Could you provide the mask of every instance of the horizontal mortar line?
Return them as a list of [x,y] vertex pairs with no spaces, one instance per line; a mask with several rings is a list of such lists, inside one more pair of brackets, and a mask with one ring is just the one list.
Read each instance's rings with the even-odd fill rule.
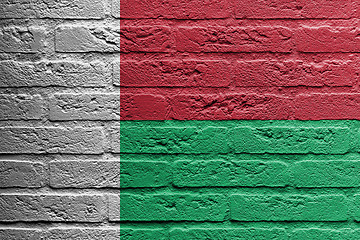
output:
[[87,17],[82,18],[62,17],[45,17],[47,16],[41,17],[15,17],[17,16],[10,18],[11,17],[6,18],[4,17],[0,17],[0,22],[2,21],[6,21],[15,19],[20,20],[35,20],[39,21],[43,20],[46,21],[46,20],[63,22],[80,22],[78,21],[85,22],[92,22],[96,23],[100,21],[106,23],[108,23],[105,21],[112,21],[116,23],[120,20],[120,19],[112,17],[113,16],[108,15],[104,17],[94,18],[85,18]]
[[[307,90],[316,89],[316,90],[325,89],[331,90],[332,89],[341,89],[348,88],[348,90],[357,90],[356,87],[356,83],[352,86],[309,86],[305,85],[291,86],[277,86],[275,85],[266,87],[256,86],[236,86],[232,85],[220,87],[216,86],[212,87],[213,86],[121,86],[121,81],[120,84],[120,91],[122,88],[129,89],[190,89],[194,90],[209,89],[228,89],[233,90],[232,86],[233,87],[238,88],[242,88],[245,90],[263,90],[271,88],[278,88],[293,89],[306,88]],[[354,93],[352,94],[360,93],[360,90],[356,92],[326,92],[322,94],[329,94]],[[196,92],[196,94],[212,94],[210,93],[206,93]],[[195,94],[193,93],[180,93],[185,95],[190,94]],[[275,94],[279,95],[287,95],[283,93],[280,94],[278,93]],[[232,93],[236,93],[241,94],[241,92],[229,92]],[[264,93],[262,94],[274,94],[276,93]],[[296,95],[303,94],[304,93],[300,93]]]
[[59,191],[53,191],[41,192],[35,191],[29,192],[31,191],[25,192],[19,192],[17,191],[22,189],[14,189],[13,188],[14,192],[3,192],[4,189],[0,189],[0,196],[6,196],[4,195],[13,196],[25,196],[29,195],[42,196],[55,196],[59,197],[70,196],[75,196],[73,197],[86,195],[93,196],[105,196],[109,195],[118,194],[120,189],[113,189],[113,192],[109,192],[109,190],[103,191],[94,191],[91,189],[93,191],[88,192],[83,192],[75,191],[77,192],[71,191],[73,192]]
[[[342,154],[320,153],[290,153],[292,154],[286,153],[267,153],[269,152],[261,153],[250,153],[242,152],[238,153],[230,152],[230,151],[227,153],[216,153],[216,155],[223,156],[230,154],[240,155],[241,154],[257,154],[259,155],[266,154],[270,156],[277,156],[275,155],[282,156],[314,156],[312,155],[319,156],[334,156],[332,155],[338,156],[342,156],[348,154],[359,154],[359,152],[347,152]],[[145,155],[149,154],[162,156],[161,155],[167,156],[166,155],[170,156],[173,155],[181,155],[185,156],[194,155],[198,156],[205,155],[213,155],[215,154],[207,153],[126,153],[122,152],[119,154],[128,154]],[[176,127],[174,128],[182,127],[186,128],[187,127],[193,127],[192,125],[187,125],[189,126],[183,125],[185,126],[152,126],[157,128],[162,127]],[[240,127],[244,127],[257,128],[254,126],[242,126],[238,126],[228,127],[231,128]],[[232,120],[202,120],[205,121],[234,121]],[[166,121],[193,121],[191,120],[163,120]],[[199,129],[207,127],[209,126],[193,126],[199,128]],[[147,127],[132,125],[134,126],[125,126],[128,127],[141,127],[145,128]],[[270,120],[257,120],[260,121],[273,121],[273,119],[268,119]],[[120,122],[124,121],[128,122],[133,120],[120,120]],[[308,121],[323,121],[321,120],[305,120]],[[326,128],[332,128],[332,126],[326,126]],[[215,125],[208,125],[213,127],[217,126]],[[309,128],[306,126],[304,126],[304,128]],[[291,120],[284,120],[287,121],[293,121]],[[292,127],[290,126],[283,126],[286,127]],[[265,126],[263,127],[267,127],[269,126]],[[313,128],[317,128],[319,127],[315,127]],[[276,127],[278,126],[273,126]],[[337,127],[339,126],[334,126]]]
[[73,153],[75,154],[67,153],[0,153],[0,157],[1,159],[3,155],[13,157],[16,156],[30,156],[39,157],[44,156],[42,157],[63,156],[89,156],[93,157],[98,156],[102,156],[105,154],[111,154],[111,152],[104,152],[102,153],[97,153],[89,154],[90,153],[83,154],[78,153],[80,154]]
[[[26,86],[10,86],[12,85],[6,86],[0,86],[0,90],[7,90],[10,92],[11,90],[26,89],[32,89],[34,88],[44,90],[50,90],[57,91],[61,90],[64,91],[69,90],[67,91],[75,90],[92,90],[90,89],[97,90],[101,90],[111,92],[113,91],[108,91],[112,89],[114,86],[110,79],[110,83],[107,79],[105,83],[104,81],[104,85],[98,85],[80,86],[82,85],[76,86],[69,86],[52,84],[46,85],[47,84],[41,85],[34,84],[30,85],[30,84]],[[31,62],[20,62],[16,60],[10,60],[13,62],[26,63],[35,64],[39,63],[43,63],[43,61]],[[78,92],[74,91],[74,94]],[[2,62],[4,61],[0,61],[0,63]],[[111,65],[111,61],[109,65]]]
[[32,228],[48,229],[49,228],[72,228],[70,227],[79,228],[85,228],[89,227],[94,228],[92,227],[108,229],[106,228],[113,229],[121,226],[120,225],[119,223],[109,222],[58,222],[44,221],[30,222],[20,221],[18,222],[0,222],[0,228]]
[[288,190],[293,190],[297,191],[306,190],[322,190],[320,189],[329,190],[339,190],[339,191],[343,189],[350,190],[360,190],[360,186],[348,187],[350,186],[333,187],[329,186],[311,187],[297,187],[292,185],[280,186],[265,186],[261,185],[257,186],[185,186],[181,187],[173,185],[166,185],[168,186],[154,187],[121,187],[119,188],[121,191],[141,189],[146,190],[162,190],[166,189],[181,190],[190,190],[217,189],[227,189],[231,190],[236,189],[242,190],[261,189],[265,190],[269,189]]
[[[252,17],[242,18],[238,18],[234,16],[230,17],[218,18],[205,18],[201,19],[187,18],[179,19],[181,18],[168,18],[164,17],[142,18],[137,18],[121,17],[120,15],[120,20],[133,21],[137,23],[138,23],[139,19],[141,21],[151,20],[152,21],[158,20],[168,22],[166,21],[173,22],[222,22],[225,20],[232,20],[235,22],[239,22],[266,21],[287,21],[291,22],[294,21],[298,22],[303,21],[337,21],[341,20],[346,21],[356,20],[360,18],[358,17],[336,18],[306,18],[294,17],[272,18],[260,18]],[[122,23],[120,24],[126,25],[126,23]],[[151,23],[152,26],[155,23]]]
[[19,224],[25,224],[31,226],[31,224],[34,224],[34,226],[41,226],[42,224],[46,225],[53,224],[72,225],[78,224],[81,225],[92,225],[103,226],[103,224],[108,224],[113,223],[108,221],[91,222],[71,221],[65,222],[67,221],[48,221],[40,220],[30,221],[26,221],[22,220],[24,221],[10,221],[4,222],[6,221],[0,221],[0,228],[2,224],[4,226],[9,226]]
[[[31,195],[33,190],[35,194],[43,194],[62,193],[67,194],[66,191],[69,191],[69,193],[83,194],[94,193],[94,194],[99,193],[105,194],[108,193],[112,193],[116,191],[120,190],[120,187],[98,187],[100,188],[92,187],[88,187],[84,188],[78,187],[63,187],[55,188],[48,185],[47,186],[39,187],[0,187],[0,194],[6,194],[9,192],[1,193],[1,191],[13,191],[24,190],[26,189]],[[13,192],[14,194],[18,193],[20,192]],[[40,191],[47,191],[45,192],[38,192]],[[79,193],[75,192],[78,191]],[[89,191],[91,192],[86,192]],[[23,193],[22,191],[21,194]]]
[[358,223],[357,221],[351,220],[352,221],[346,220],[326,221],[317,221],[297,220],[299,221],[293,220],[286,220],[278,221],[268,220],[264,220],[258,221],[260,220],[242,221],[232,220],[227,220],[209,221],[207,220],[203,221],[199,221],[179,220],[162,220],[164,221],[158,220],[141,221],[129,220],[120,220],[120,224],[124,224],[128,223],[135,224],[144,224],[149,223],[147,224],[153,223],[151,224],[177,223],[183,223],[181,224],[190,223],[215,223],[244,223],[295,223],[341,223],[345,222]]
[[[174,49],[173,51],[165,52],[141,51],[119,52],[122,54],[126,54],[125,55],[136,53],[143,54],[151,53],[149,54],[176,54],[174,53],[182,54],[186,54],[184,53],[191,54],[197,54],[201,53],[208,54],[250,54],[259,54],[263,53],[276,54],[289,55],[295,53],[296,53],[296,51],[292,52],[276,52],[270,51],[252,52],[245,52],[235,51],[217,52],[207,52],[203,51],[195,52],[188,52],[184,51],[184,52],[177,51]],[[355,52],[349,52],[349,54],[353,53],[357,53]],[[332,53],[334,52],[329,52]]]

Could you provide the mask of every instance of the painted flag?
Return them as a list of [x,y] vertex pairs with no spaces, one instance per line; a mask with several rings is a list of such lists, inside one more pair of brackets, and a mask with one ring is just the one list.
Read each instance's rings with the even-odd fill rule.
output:
[[356,1],[301,0],[297,1],[277,0],[272,1],[254,0],[137,1],[130,0],[121,2],[121,39],[120,83],[121,97],[120,121],[121,190],[120,203],[121,237],[132,239],[289,239],[360,239],[360,231],[356,224],[360,219],[360,84],[360,30],[356,21],[360,16],[360,4]]

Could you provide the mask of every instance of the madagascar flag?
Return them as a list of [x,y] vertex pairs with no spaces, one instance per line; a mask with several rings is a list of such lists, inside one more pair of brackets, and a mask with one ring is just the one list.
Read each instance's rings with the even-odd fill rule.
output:
[[216,239],[360,239],[360,106],[360,31],[352,18],[360,18],[360,5],[355,1],[279,1],[246,0],[146,1],[127,0],[122,2],[120,86],[121,94],[120,150],[121,154],[121,195],[120,199],[121,235],[124,239],[170,239],[175,240]]

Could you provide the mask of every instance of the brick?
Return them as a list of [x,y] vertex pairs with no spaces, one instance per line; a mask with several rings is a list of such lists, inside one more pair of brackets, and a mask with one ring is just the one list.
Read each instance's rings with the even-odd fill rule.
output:
[[120,94],[105,93],[84,93],[82,94],[55,94],[50,97],[50,116],[49,114],[50,120],[56,121],[77,120],[120,120]]
[[121,239],[134,240],[142,239],[143,240],[151,240],[156,239],[163,240],[167,240],[169,239],[167,235],[168,235],[164,229],[135,229],[125,228],[121,228],[120,231],[120,235]]
[[232,130],[229,134],[229,138],[231,142],[231,146],[236,153],[283,153],[292,154],[296,153],[335,154],[342,154],[349,151],[352,143],[350,129],[343,127],[280,127],[274,126],[272,127],[262,127],[256,128],[242,127],[238,127]]
[[125,194],[121,194],[121,200],[120,210],[122,214],[121,217],[121,221],[220,221],[224,220],[226,209],[226,203],[224,195],[214,194],[201,194],[203,195],[187,194],[141,195]]
[[229,62],[220,60],[171,60],[153,61],[146,60],[144,61],[122,61],[120,70],[121,86],[126,87],[227,87],[230,83],[230,78],[232,70]]
[[249,87],[292,86],[304,86],[319,87],[328,86],[332,87],[339,86],[353,86],[353,79],[355,79],[355,66],[351,61],[329,60],[318,63],[296,60],[279,61],[259,60],[253,60],[251,61],[237,61],[234,68],[233,77],[233,82],[236,86],[245,87]]
[[120,196],[118,195],[110,194],[108,198],[109,202],[108,203],[108,218],[110,222],[120,221],[120,208],[121,208],[123,204],[124,203],[120,204]]
[[27,222],[31,221],[60,222],[102,222],[106,211],[105,198],[100,195],[26,195],[14,195],[2,194],[0,197],[0,208],[2,213],[0,216],[0,222],[12,222],[23,221]]
[[223,94],[186,94],[176,95],[170,98],[171,111],[169,115],[166,119],[187,120],[226,120],[245,119],[249,120],[254,119],[258,120],[281,119],[289,119],[292,112],[290,101],[287,97],[285,97],[269,94],[260,95],[251,93],[247,94]]
[[285,186],[289,181],[287,171],[287,164],[281,162],[271,161],[267,162],[259,161],[233,161],[208,160],[204,161],[176,161],[173,172],[174,176],[174,185],[181,187],[191,187],[232,186],[248,186],[252,187],[259,186]]
[[[120,62],[114,62],[112,65],[112,69],[113,85],[116,86],[120,86]],[[122,78],[122,83],[124,80],[122,76]]]
[[50,186],[54,188],[120,188],[120,163],[118,160],[114,161],[52,161],[49,168],[50,174]]
[[36,240],[43,239],[44,234],[40,229],[26,228],[0,228],[0,239],[13,240],[25,239],[28,240]]
[[43,28],[31,27],[0,27],[0,52],[11,53],[36,53],[42,51],[45,43],[45,33]]
[[320,195],[316,196],[300,195],[244,195],[236,194],[231,196],[230,205],[231,219],[238,221],[318,221],[346,221],[348,217],[348,204],[346,198],[342,195]]
[[168,114],[169,104],[164,96],[159,95],[145,94],[147,93],[141,94],[126,94],[122,93],[120,96],[120,119],[123,120],[164,120]]
[[296,32],[296,47],[298,51],[303,52],[360,52],[360,47],[359,28],[351,28],[345,27],[333,28],[328,26],[314,27],[307,27],[304,26]]
[[74,0],[70,2],[65,0],[58,0],[56,1],[52,0],[48,1],[34,0],[13,0],[9,1],[0,3],[0,9],[2,9],[2,14],[0,18],[4,19],[39,18],[67,19],[100,19],[105,17],[104,5],[101,0]]
[[44,111],[44,102],[43,98],[39,95],[33,95],[17,94],[19,95],[11,94],[0,94],[0,110],[1,114],[0,116],[0,120],[26,120],[41,119]]
[[120,127],[114,127],[110,129],[109,128],[109,132],[110,150],[108,150],[112,153],[120,153]]
[[123,52],[170,52],[174,45],[174,39],[173,34],[170,27],[164,26],[158,26],[155,25],[151,26],[125,26],[120,28],[120,51]]
[[111,228],[51,228],[48,233],[46,239],[49,240],[79,240],[77,239],[86,240],[118,240],[120,237],[120,233],[119,229]]
[[[120,18],[120,8],[124,5],[122,4],[127,4],[127,1],[124,1],[120,6],[120,0],[112,0],[111,5],[112,16],[115,18],[119,19]],[[134,1],[133,0],[132,5],[134,5]],[[122,13],[123,11],[123,9],[121,9]]]
[[169,165],[165,162],[157,161],[120,161],[120,174],[121,176],[119,180],[120,186],[122,188],[149,187],[158,187],[167,186],[170,182],[170,169]]
[[[160,0],[144,0],[142,1],[138,0],[134,1],[126,0],[122,2],[121,1],[120,12],[114,11],[116,17],[137,19],[140,18],[156,18],[179,19],[211,19],[226,18],[230,16],[229,2],[226,0],[212,0],[208,1],[204,0],[190,0],[178,1],[172,0],[164,2]],[[113,2],[119,2],[118,0]]]
[[240,239],[244,240],[265,239],[271,239],[284,240],[288,239],[285,229],[277,228],[266,229],[260,228],[200,228],[191,228],[187,229],[175,228],[170,233],[170,240],[187,240],[210,239]]
[[36,188],[41,187],[45,185],[45,177],[46,179],[45,170],[43,164],[37,162],[15,161],[0,161],[0,173],[1,171],[0,180],[0,185],[2,188],[11,187],[17,187]]
[[14,153],[18,154],[23,153],[33,153],[37,154],[44,153],[61,153],[84,154],[96,154],[103,153],[104,135],[101,128],[80,128],[76,127],[71,129],[51,127],[39,127],[35,128],[27,127],[5,127],[0,129],[0,153]]
[[214,27],[179,27],[176,33],[176,50],[183,52],[285,52],[291,52],[292,48],[293,33],[290,29],[283,27],[218,27],[212,26]]
[[356,8],[355,1],[341,0],[336,1],[318,0],[301,0],[293,1],[275,0],[271,1],[257,0],[235,0],[235,12],[236,18],[265,19],[306,19],[310,18],[315,19],[336,19],[343,18],[347,19],[355,16]]
[[356,93],[335,93],[333,94],[302,94],[295,97],[294,102],[294,106],[296,110],[294,115],[296,119],[309,120],[334,119],[356,119],[360,120],[360,114],[359,110],[360,106],[360,94]]
[[338,240],[355,240],[360,238],[360,231],[358,230],[344,229],[336,230],[338,229],[324,229],[313,228],[309,229],[296,229],[291,235],[290,239],[293,240],[301,240],[306,239],[321,240],[325,239]]
[[120,46],[120,31],[118,27],[95,27],[91,28],[83,26],[62,25],[56,29],[55,38],[55,51],[65,53],[78,53],[95,52],[99,52],[114,53],[119,52]]
[[194,127],[123,127],[120,135],[121,153],[227,153],[229,150],[227,134],[227,128],[217,127],[207,127],[203,129],[197,129]]
[[358,194],[356,195],[354,195],[354,217],[355,221],[360,222],[360,195]]
[[106,71],[105,64],[97,61],[88,63],[73,61],[51,61],[29,62],[1,61],[0,64],[0,87],[48,87],[52,86],[69,87],[104,87],[106,84],[106,77],[105,79]]
[[295,186],[300,187],[318,187],[316,188],[325,187],[356,187],[360,186],[360,178],[359,174],[360,166],[360,161],[301,161],[296,163],[292,169],[293,175],[293,179]]

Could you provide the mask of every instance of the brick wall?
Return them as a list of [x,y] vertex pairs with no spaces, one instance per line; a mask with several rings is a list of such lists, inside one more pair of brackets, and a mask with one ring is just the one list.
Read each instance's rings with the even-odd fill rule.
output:
[[103,0],[13,0],[0,2],[0,239],[7,240],[27,239],[31,240],[48,239],[95,239],[112,240],[119,239],[119,190],[120,186],[119,153],[119,56],[120,52],[119,1]]
[[114,15],[121,18],[120,40],[121,68],[113,67],[122,80],[115,83],[121,90],[121,177],[121,238],[126,239],[169,239],[173,240],[222,239],[289,239],[293,240],[314,239],[360,239],[360,122],[360,53],[360,0],[191,0],[124,0]]

